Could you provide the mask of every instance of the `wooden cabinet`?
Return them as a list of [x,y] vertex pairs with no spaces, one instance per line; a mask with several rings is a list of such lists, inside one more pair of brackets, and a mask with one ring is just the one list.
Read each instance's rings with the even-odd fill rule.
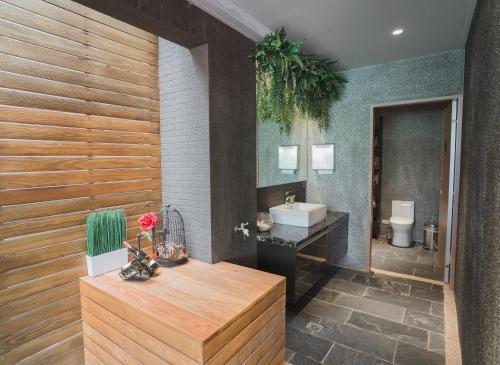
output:
[[161,268],[158,275],[147,281],[121,281],[116,271],[95,278],[85,277],[80,280],[85,354],[85,364],[243,364],[280,364],[284,362],[285,324],[285,279],[279,276],[224,262],[211,265],[190,259],[187,264],[171,268]]

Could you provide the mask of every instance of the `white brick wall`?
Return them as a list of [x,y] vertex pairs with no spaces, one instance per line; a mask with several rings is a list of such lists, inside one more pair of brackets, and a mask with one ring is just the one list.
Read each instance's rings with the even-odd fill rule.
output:
[[190,50],[161,38],[159,44],[160,117],[163,204],[172,204],[179,210],[184,219],[188,248],[193,258],[208,262],[212,262],[211,245],[210,168],[209,141],[209,103],[208,80],[208,46],[204,44]]

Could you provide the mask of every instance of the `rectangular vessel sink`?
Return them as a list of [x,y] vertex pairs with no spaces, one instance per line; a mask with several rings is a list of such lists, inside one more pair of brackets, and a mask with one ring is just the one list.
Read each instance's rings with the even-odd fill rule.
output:
[[284,204],[269,208],[269,211],[273,219],[274,223],[305,227],[309,227],[321,221],[326,218],[327,207],[323,204],[301,203],[295,203],[291,205]]

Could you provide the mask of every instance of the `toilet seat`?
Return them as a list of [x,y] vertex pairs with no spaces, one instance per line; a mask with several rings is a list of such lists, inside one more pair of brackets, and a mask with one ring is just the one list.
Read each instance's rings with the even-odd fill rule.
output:
[[390,219],[390,223],[397,224],[407,225],[415,223],[413,222],[415,221],[411,218],[407,217],[391,217]]

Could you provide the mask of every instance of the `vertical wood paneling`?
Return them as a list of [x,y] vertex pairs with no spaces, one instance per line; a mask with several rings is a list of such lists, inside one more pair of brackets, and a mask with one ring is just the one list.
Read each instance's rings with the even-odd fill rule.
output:
[[83,362],[83,343],[78,278],[85,274],[85,217],[91,211],[121,207],[126,210],[129,238],[137,234],[137,217],[142,213],[159,209],[161,205],[160,162],[159,157],[158,44],[156,36],[68,0],[0,0],[0,364],[21,363],[30,364],[48,363],[73,364]]

